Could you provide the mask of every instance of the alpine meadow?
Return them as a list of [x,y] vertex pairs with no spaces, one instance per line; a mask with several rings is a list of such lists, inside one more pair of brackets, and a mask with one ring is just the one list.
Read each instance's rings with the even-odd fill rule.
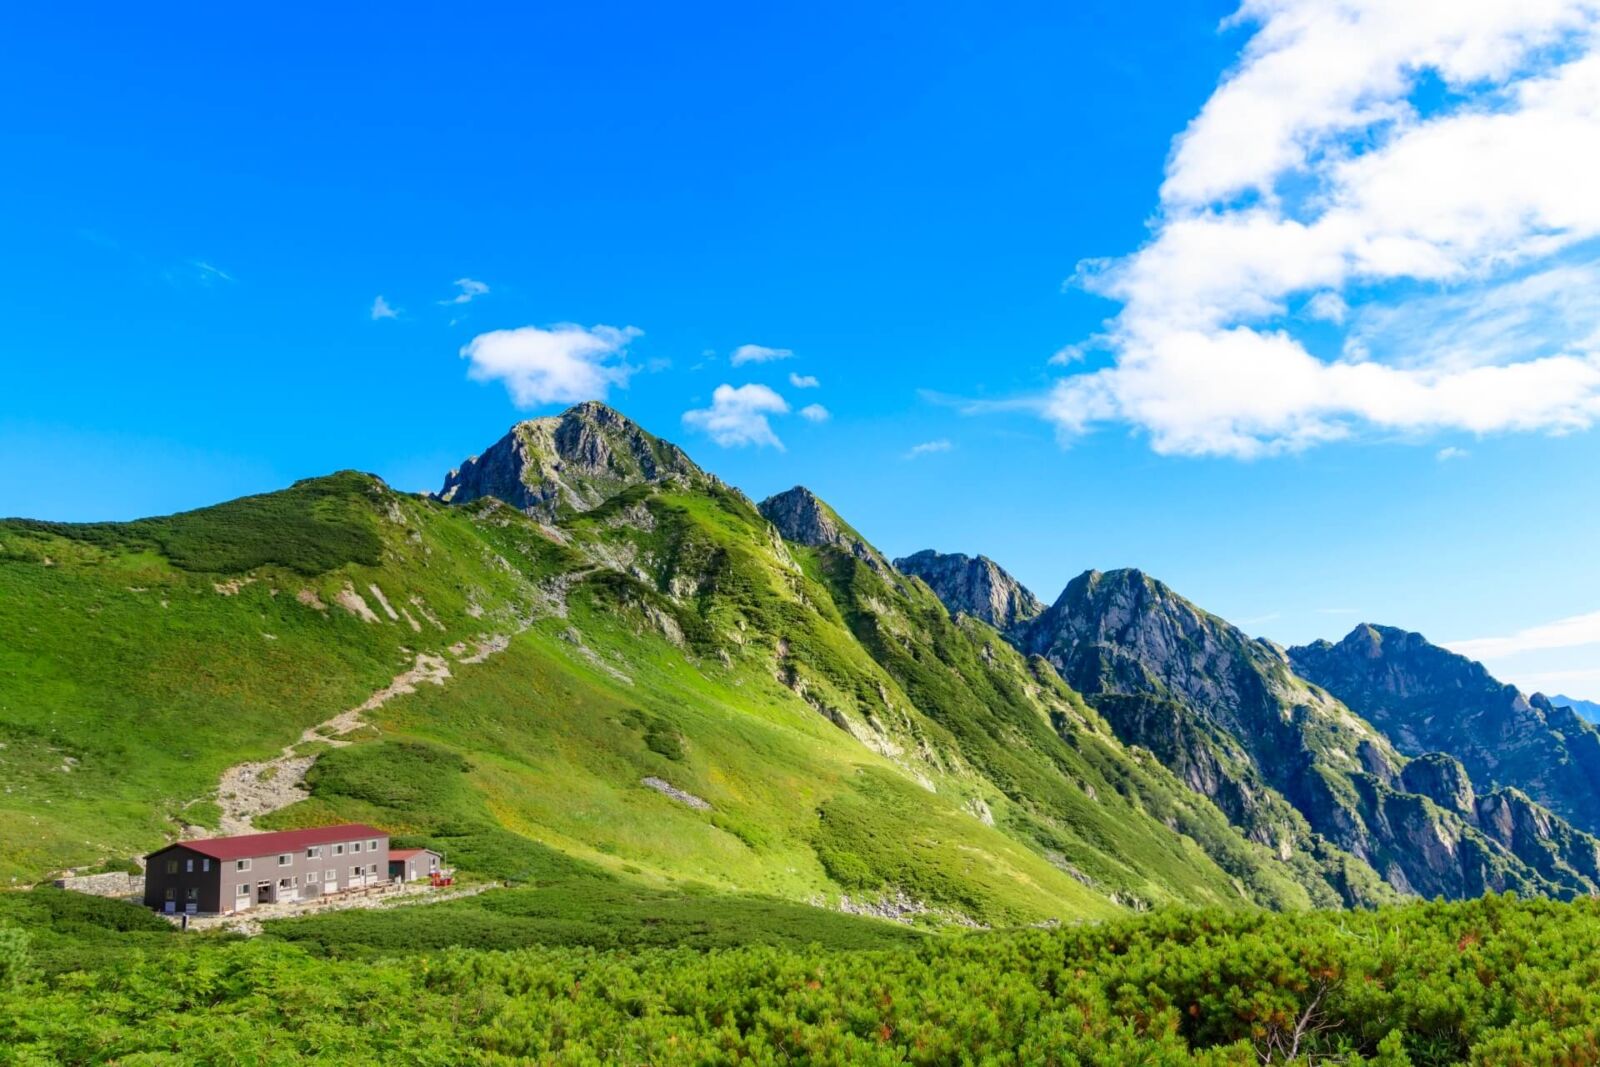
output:
[[999,5],[550,3],[316,8],[293,2],[268,9],[18,8],[0,38],[0,261],[0,1066],[915,1065],[922,1067],[1600,1067],[1600,196],[1600,0],[1007,0]]

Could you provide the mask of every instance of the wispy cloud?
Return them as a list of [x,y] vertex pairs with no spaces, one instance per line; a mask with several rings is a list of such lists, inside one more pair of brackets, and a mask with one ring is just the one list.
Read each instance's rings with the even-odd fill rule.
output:
[[204,285],[209,285],[217,283],[233,283],[236,279],[224,270],[208,262],[201,260],[195,260],[190,264],[196,272],[197,280]]
[[821,385],[817,377],[809,375],[802,375],[797,373],[791,372],[788,377],[790,383],[794,388],[805,389],[817,388]]
[[[1475,433],[1571,431],[1600,420],[1600,295],[1574,280],[1593,273],[1600,204],[1589,188],[1600,159],[1600,7],[1588,0],[1409,4],[1380,0],[1246,0],[1232,22],[1255,28],[1236,65],[1173,145],[1152,240],[1130,256],[1081,262],[1074,283],[1122,305],[1103,336],[1113,362],[1065,375],[1050,394],[1046,414],[1069,437],[1115,420],[1141,427],[1160,453],[1247,456],[1304,448],[1372,431],[1419,437],[1446,429]],[[1421,109],[1411,99],[1426,78],[1447,88],[1444,105]],[[1342,333],[1332,351],[1303,328]]]
[[932,454],[949,452],[955,447],[948,439],[937,439],[914,445],[903,454],[903,458],[909,460]]
[[769,417],[786,413],[790,410],[786,401],[771,388],[758,384],[747,384],[736,387],[723,383],[714,390],[711,405],[707,408],[690,410],[682,416],[685,426],[706,433],[716,443],[724,447],[754,446],[761,447],[769,446],[783,452],[784,446],[772,428]]
[[753,344],[742,344],[731,353],[730,361],[733,366],[739,366],[751,363],[762,363],[792,358],[794,354],[792,350]]
[[370,310],[370,317],[373,321],[399,318],[400,309],[391,306],[381,293],[374,300]]
[[490,292],[489,286],[483,282],[463,276],[452,283],[459,291],[452,297],[437,302],[442,305],[463,305],[469,303],[476,298]]
[[1440,462],[1448,462],[1456,460],[1464,459],[1470,456],[1470,451],[1456,446],[1448,446],[1438,450],[1435,458]]
[[524,408],[550,403],[573,403],[589,399],[603,399],[612,385],[625,385],[633,369],[625,361],[627,346],[643,332],[632,326],[620,328],[604,325],[587,327],[566,323],[544,328],[531,326],[488,332],[475,337],[459,351],[462,358],[470,360],[469,377],[477,381],[503,381],[514,403]]
[[831,417],[831,413],[821,404],[813,403],[799,409],[798,414],[809,422],[818,423],[828,421]]
[[1506,635],[1445,642],[1446,647],[1462,655],[1475,659],[1493,659],[1534,652],[1596,645],[1600,651],[1600,611],[1565,618],[1517,631]]

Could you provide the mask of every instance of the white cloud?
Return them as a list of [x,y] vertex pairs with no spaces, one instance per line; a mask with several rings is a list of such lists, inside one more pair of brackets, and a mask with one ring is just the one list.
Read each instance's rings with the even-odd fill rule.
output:
[[706,433],[716,443],[724,447],[734,447],[747,445],[770,446],[783,452],[784,446],[771,427],[769,416],[788,413],[790,407],[781,396],[767,386],[749,383],[738,387],[723,383],[714,390],[711,407],[691,410],[682,415],[685,425]]
[[904,454],[903,459],[915,459],[925,455],[948,452],[954,448],[953,443],[946,439],[939,439],[916,444]]
[[797,373],[791,372],[788,377],[790,383],[793,387],[803,389],[818,388],[820,383],[817,377],[809,375],[802,375]]
[[[1077,284],[1122,303],[1104,338],[1113,365],[1061,379],[1045,407],[1064,435],[1117,419],[1143,427],[1158,452],[1247,456],[1304,447],[1372,430],[1418,435],[1451,428],[1478,433],[1581,430],[1600,418],[1600,295],[1574,282],[1593,273],[1600,203],[1590,190],[1600,166],[1600,6],[1595,0],[1394,3],[1389,0],[1247,0],[1234,20],[1257,27],[1237,64],[1173,148],[1153,239],[1131,256],[1079,264]],[[1314,353],[1295,333],[1290,304],[1304,298],[1303,317],[1345,329],[1342,352]],[[1454,93],[1448,106],[1424,113],[1409,99],[1423,76],[1437,77]]]
[[1491,659],[1555,649],[1568,649],[1592,645],[1600,646],[1600,610],[1586,614],[1573,616],[1517,631],[1509,635],[1445,642],[1445,647],[1473,659]]
[[459,350],[462,357],[470,360],[469,377],[477,381],[503,380],[514,403],[522,407],[604,398],[610,386],[625,384],[633,369],[623,361],[628,344],[643,332],[631,326],[622,328],[600,325],[587,328],[573,324],[560,324],[547,328],[529,326],[479,334]]
[[820,404],[813,403],[799,409],[798,414],[808,421],[815,423],[825,422],[831,418],[831,414],[826,407]]
[[381,293],[375,299],[370,310],[370,318],[375,321],[386,319],[394,319],[399,317],[400,310],[390,305]]
[[1470,456],[1470,451],[1454,446],[1448,446],[1439,450],[1436,454],[1436,459],[1440,462],[1447,462],[1460,459],[1464,459]]
[[1348,305],[1342,296],[1332,291],[1323,291],[1315,294],[1307,303],[1305,309],[1307,315],[1313,319],[1343,325],[1349,311]]
[[233,283],[235,278],[223,270],[207,262],[196,260],[192,265],[197,273],[197,279],[204,285],[209,285],[217,281]]
[[442,305],[458,305],[467,304],[477,297],[489,293],[490,289],[487,284],[467,277],[456,279],[452,284],[459,290],[453,297],[438,301]]
[[730,363],[735,367],[750,363],[763,363],[791,358],[793,354],[792,350],[776,348],[753,344],[744,344],[735,349],[731,355]]

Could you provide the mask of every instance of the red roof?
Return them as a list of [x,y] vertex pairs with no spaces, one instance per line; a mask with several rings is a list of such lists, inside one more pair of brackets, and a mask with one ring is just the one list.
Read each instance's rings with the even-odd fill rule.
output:
[[180,841],[149,855],[155,855],[172,847],[181,847],[220,860],[230,860],[261,857],[295,851],[317,845],[387,837],[388,833],[365,824],[343,824],[334,826],[207,839]]
[[389,853],[390,859],[395,860],[400,860],[409,859],[421,854],[432,850],[418,848],[410,848],[406,849],[391,849]]

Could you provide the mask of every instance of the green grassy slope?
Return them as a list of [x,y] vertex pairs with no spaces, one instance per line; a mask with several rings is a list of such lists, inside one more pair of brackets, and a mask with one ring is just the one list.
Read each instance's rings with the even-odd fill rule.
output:
[[[29,881],[57,868],[126,860],[208,816],[220,773],[231,764],[270,756],[309,727],[363,701],[425,652],[444,656],[452,676],[368,712],[359,743],[323,754],[308,776],[312,797],[263,821],[276,826],[361,817],[393,829],[401,841],[437,843],[472,873],[548,884],[571,862],[634,886],[759,893],[786,900],[895,906],[917,921],[1005,924],[1111,915],[1125,905],[1167,901],[1298,906],[1332,899],[1325,878],[1279,864],[1143,754],[1125,748],[1045,664],[1025,661],[985,628],[953,625],[921,584],[887,577],[840,553],[787,546],[744,497],[713,482],[637,487],[550,530],[491,500],[454,507],[393,492],[366,475],[343,474],[181,516],[129,524],[0,523],[0,744],[0,837],[23,845],[0,856],[0,878]],[[710,803],[699,810],[641,784],[657,778]]]

